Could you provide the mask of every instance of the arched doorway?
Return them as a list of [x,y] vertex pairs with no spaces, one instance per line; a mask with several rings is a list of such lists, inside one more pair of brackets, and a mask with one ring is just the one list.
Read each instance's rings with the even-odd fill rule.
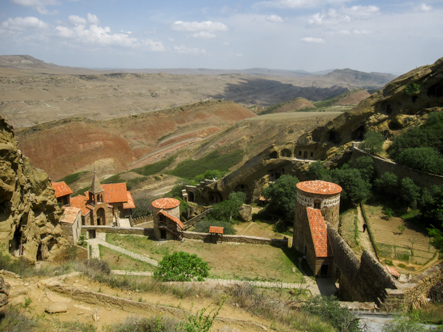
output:
[[106,217],[104,208],[99,208],[97,211],[97,225],[106,225]]

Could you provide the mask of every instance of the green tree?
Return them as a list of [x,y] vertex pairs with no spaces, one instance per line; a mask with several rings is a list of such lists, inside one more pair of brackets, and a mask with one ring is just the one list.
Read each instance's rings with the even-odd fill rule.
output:
[[294,217],[296,200],[297,190],[296,185],[299,181],[297,178],[289,175],[283,175],[273,183],[269,187],[264,190],[264,196],[269,202],[266,208],[267,212],[274,215],[280,216],[283,221],[288,225],[292,225]]
[[443,185],[438,186],[433,186],[429,189],[424,189],[422,194],[419,200],[419,208],[421,212],[422,217],[427,225],[443,226]]
[[331,171],[332,181],[342,187],[341,200],[342,198],[345,204],[357,204],[370,197],[371,184],[363,179],[359,171],[355,169],[347,167],[343,167],[342,169],[335,169]]
[[229,199],[225,201],[216,204],[212,206],[212,210],[207,218],[228,222],[232,222],[232,219],[237,219],[239,214],[239,210],[245,200],[245,194],[241,192],[234,192],[229,195]]
[[319,180],[330,181],[331,179],[329,172],[329,170],[324,167],[321,161],[315,161],[309,165],[307,172],[304,173],[306,180]]
[[401,195],[403,200],[408,206],[412,208],[416,208],[417,206],[418,199],[420,198],[420,187],[416,185],[412,179],[408,177],[401,179]]
[[361,149],[369,153],[374,154],[381,153],[383,150],[383,144],[385,140],[384,136],[381,133],[373,131],[369,131],[364,134],[364,139],[360,146]]
[[418,147],[416,148],[408,148],[399,153],[394,159],[397,163],[416,169],[426,172],[443,175],[443,155],[436,150],[430,147]]
[[374,162],[372,157],[368,156],[363,156],[355,159],[352,159],[349,163],[349,167],[352,168],[357,169],[360,173],[363,180],[367,182],[372,182],[374,178],[375,174]]
[[374,187],[376,188],[377,192],[383,196],[390,198],[393,198],[397,196],[398,192],[398,177],[394,174],[390,172],[384,172],[379,178],[374,180]]
[[172,254],[164,256],[158,267],[158,270],[154,272],[154,278],[163,281],[203,281],[207,276],[208,278],[210,268],[207,262],[205,262],[195,254],[190,254],[180,251]]

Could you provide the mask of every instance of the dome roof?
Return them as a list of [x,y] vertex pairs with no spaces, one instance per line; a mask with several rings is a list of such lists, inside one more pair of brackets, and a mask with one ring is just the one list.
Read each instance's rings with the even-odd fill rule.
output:
[[160,209],[171,209],[176,207],[180,205],[180,201],[176,199],[172,198],[161,198],[152,202],[152,206],[155,208]]
[[338,185],[334,183],[318,180],[314,180],[316,181],[308,181],[300,182],[296,185],[298,189],[299,189],[305,192],[315,194],[332,195],[340,193],[342,190],[341,186]]

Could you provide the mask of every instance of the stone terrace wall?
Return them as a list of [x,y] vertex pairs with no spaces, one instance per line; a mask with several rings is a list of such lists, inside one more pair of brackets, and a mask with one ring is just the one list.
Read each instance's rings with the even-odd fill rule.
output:
[[383,267],[370,252],[364,251],[361,257],[361,262],[340,235],[328,225],[328,239],[331,246],[334,262],[333,275],[339,279],[339,285],[340,295],[343,300],[352,301],[369,302],[367,301],[379,302],[379,299],[384,299],[386,288],[396,288],[395,282]]
[[[279,246],[283,247],[288,245],[288,238],[280,239],[273,239],[257,237],[236,235],[223,235],[222,242],[243,243],[248,244],[262,244],[275,246]],[[205,242],[211,242],[211,235],[207,233],[187,232],[183,232],[184,238],[192,239],[201,240]]]
[[399,289],[393,290],[388,289],[386,297],[380,309],[387,311],[406,310],[412,307],[419,307],[422,305],[428,303],[426,299],[429,295],[431,288],[439,284],[443,283],[443,263],[439,264],[427,270],[420,275],[414,278],[405,284],[400,284]]
[[104,233],[125,234],[133,234],[138,235],[153,236],[154,234],[154,228],[141,228],[135,227],[127,228],[121,227],[103,226],[99,226],[94,225],[90,226],[82,226],[82,233],[86,233],[89,230],[94,230],[98,233]]
[[[236,235],[223,235],[223,239],[222,242],[243,243],[250,244],[260,244],[276,246],[281,247],[288,247],[288,238],[280,239],[273,239],[257,237]],[[89,230],[94,230],[98,233],[130,234],[150,236],[154,236],[154,228],[139,228],[135,227],[129,228],[106,226],[82,226],[82,232],[85,233]],[[206,242],[211,242],[211,235],[207,233],[187,232],[183,232],[184,238],[199,240]]]
[[379,176],[386,172],[395,173],[400,179],[406,177],[410,178],[418,185],[423,188],[430,187],[434,185],[443,185],[443,176],[423,172],[401,165],[389,160],[381,158],[377,156],[371,155],[365,152],[354,146],[353,148],[352,159],[354,159],[363,156],[371,156],[374,162],[374,167],[376,171]]

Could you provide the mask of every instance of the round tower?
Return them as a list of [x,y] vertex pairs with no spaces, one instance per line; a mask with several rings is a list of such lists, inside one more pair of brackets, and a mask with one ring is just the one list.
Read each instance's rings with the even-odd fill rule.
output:
[[164,214],[160,213],[162,211],[168,215],[179,220],[180,216],[180,201],[176,199],[172,198],[161,198],[152,202],[153,209],[154,229],[154,235],[156,239],[168,239],[168,234],[165,222]]
[[298,182],[297,186],[297,193],[294,224],[293,245],[298,251],[305,252],[305,235],[309,226],[306,207],[320,210],[323,217],[334,229],[338,228],[339,219],[340,193],[342,189],[339,185],[329,182],[318,180],[313,181]]

